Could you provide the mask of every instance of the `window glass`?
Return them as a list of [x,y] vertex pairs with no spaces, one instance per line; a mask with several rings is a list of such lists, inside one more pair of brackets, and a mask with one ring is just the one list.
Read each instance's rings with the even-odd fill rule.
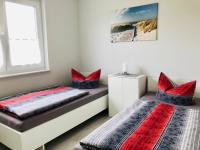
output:
[[0,71],[2,69],[3,65],[3,52],[1,38],[0,40]]
[[37,24],[37,20],[36,9],[33,7],[15,3],[13,2],[7,2],[5,3],[8,35],[9,50],[10,58],[10,62],[12,66],[25,65],[36,64],[40,64],[41,62],[41,53],[39,44]]

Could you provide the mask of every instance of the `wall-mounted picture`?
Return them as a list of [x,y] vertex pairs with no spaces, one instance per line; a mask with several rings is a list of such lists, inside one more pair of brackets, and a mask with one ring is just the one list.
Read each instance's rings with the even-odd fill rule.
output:
[[112,19],[111,32],[111,41],[112,43],[121,42],[127,42],[140,41],[157,40],[157,36],[158,18],[158,3],[153,3],[155,4],[150,4],[141,6],[126,8],[114,11]]

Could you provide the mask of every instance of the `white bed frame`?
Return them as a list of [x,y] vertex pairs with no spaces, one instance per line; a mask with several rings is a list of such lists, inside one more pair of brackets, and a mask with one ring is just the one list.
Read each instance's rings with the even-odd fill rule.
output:
[[7,146],[8,147],[14,150],[34,150],[36,149],[41,150],[45,150],[45,144],[73,128],[80,124],[99,113],[104,110],[108,108],[107,99],[107,95],[106,95],[80,107],[73,110],[54,119],[35,127],[27,131],[23,132],[19,132],[5,125],[0,123],[0,142]]

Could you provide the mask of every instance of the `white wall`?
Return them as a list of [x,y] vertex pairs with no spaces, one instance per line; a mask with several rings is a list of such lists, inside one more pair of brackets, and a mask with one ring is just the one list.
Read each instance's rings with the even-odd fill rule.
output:
[[[200,82],[200,72],[198,68],[200,52],[199,50],[200,46],[200,21],[199,17],[200,11],[200,0],[159,0],[159,21],[158,40],[154,41],[130,43],[124,43],[110,44],[110,28],[111,14],[113,10],[138,5],[146,4],[147,0],[61,0],[46,0],[47,26],[48,37],[49,59],[51,71],[46,73],[42,73],[6,78],[0,78],[0,97],[12,94],[17,92],[26,91],[61,83],[66,83],[69,79],[69,69],[72,67],[80,68],[80,63],[81,65],[82,71],[91,71],[99,67],[102,68],[103,73],[106,77],[107,74],[120,71],[122,62],[128,62],[130,72],[140,72],[156,78],[161,71],[165,72],[174,79],[181,82],[196,79]],[[151,82],[153,82],[151,89],[155,89],[155,79]],[[156,0],[152,0],[147,3],[156,2]],[[198,96],[200,96],[200,87],[198,90]]]
[[[129,65],[129,72],[140,72],[157,78],[160,72],[163,71],[167,73],[173,79],[181,81],[187,81],[197,79],[200,83],[200,71],[199,67],[200,61],[200,21],[199,17],[200,11],[200,0],[162,0],[158,1],[154,0],[149,1],[143,0],[79,0],[79,12],[80,34],[81,62],[83,71],[90,71],[96,68],[101,67],[103,70],[103,74],[107,74],[120,71],[122,62],[127,62]],[[146,4],[147,1],[148,3],[155,2],[159,2],[159,19],[158,40],[154,41],[129,43],[124,43],[110,44],[110,30],[111,14],[113,10],[138,5]],[[154,84],[151,88],[155,89],[155,81]],[[200,92],[199,88],[197,92]]]
[[78,20],[77,0],[46,0],[46,5],[47,25],[49,54],[50,72],[27,75],[15,77],[4,78],[0,78],[0,97],[19,92],[31,90],[48,86],[61,83],[66,83],[69,79],[69,71],[72,66],[78,68],[80,63],[79,59],[78,36]]

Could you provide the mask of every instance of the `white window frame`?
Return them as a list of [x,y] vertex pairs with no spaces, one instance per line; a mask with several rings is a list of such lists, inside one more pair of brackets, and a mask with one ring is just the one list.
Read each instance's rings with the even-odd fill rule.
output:
[[11,2],[23,5],[35,7],[36,11],[38,36],[40,49],[41,57],[41,63],[39,64],[26,65],[22,66],[13,66],[11,65],[11,61],[9,53],[10,52],[9,47],[8,30],[7,28],[6,11],[4,12],[5,16],[4,25],[5,30],[3,35],[0,35],[1,40],[2,38],[3,54],[3,63],[4,61],[3,69],[0,70],[0,77],[13,76],[24,74],[28,74],[32,73],[48,71],[50,70],[49,67],[48,59],[47,44],[46,25],[44,3],[42,0],[3,0],[6,2]]

